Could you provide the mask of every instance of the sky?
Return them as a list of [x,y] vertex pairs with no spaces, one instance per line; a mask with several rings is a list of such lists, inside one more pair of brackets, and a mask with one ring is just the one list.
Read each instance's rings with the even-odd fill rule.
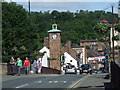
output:
[[[32,11],[37,11],[37,12],[41,11],[45,11],[49,10],[51,11],[55,10],[60,11],[68,11],[68,10],[72,12],[76,12],[78,10],[86,10],[90,11],[99,10],[103,10],[107,12],[109,11],[110,12],[112,11],[111,7],[113,4],[114,8],[114,13],[118,13],[118,4],[119,0],[30,0],[31,8],[29,9]],[[28,2],[29,0],[6,0],[7,2],[14,1],[12,2],[17,2],[17,4],[23,5],[23,6],[27,11],[28,9]]]

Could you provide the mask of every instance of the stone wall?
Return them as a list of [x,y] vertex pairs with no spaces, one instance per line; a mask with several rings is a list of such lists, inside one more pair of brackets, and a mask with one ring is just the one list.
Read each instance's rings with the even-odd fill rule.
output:
[[7,74],[7,63],[1,63],[0,66],[0,74]]

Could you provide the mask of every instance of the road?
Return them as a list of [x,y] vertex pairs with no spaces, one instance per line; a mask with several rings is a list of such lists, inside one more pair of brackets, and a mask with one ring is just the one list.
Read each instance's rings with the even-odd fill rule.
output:
[[2,88],[67,88],[71,87],[72,84],[72,87],[75,83],[86,76],[88,75],[73,74],[66,74],[64,75],[59,75],[53,76],[55,75],[51,76],[38,76],[40,75],[24,77],[23,75],[23,77],[21,76],[10,76],[15,78],[11,80],[8,80],[2,81]]

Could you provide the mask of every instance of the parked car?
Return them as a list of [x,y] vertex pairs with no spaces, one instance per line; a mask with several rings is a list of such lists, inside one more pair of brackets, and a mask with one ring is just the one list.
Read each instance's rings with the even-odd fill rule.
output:
[[82,64],[80,68],[79,67],[80,73],[80,74],[84,73],[88,73],[92,74],[93,70],[92,72],[92,68],[90,64]]
[[77,70],[75,66],[73,65],[66,65],[65,71],[65,75],[67,73],[73,73],[77,74]]
[[101,73],[100,70],[96,69],[93,69],[93,73],[97,73],[95,74]]

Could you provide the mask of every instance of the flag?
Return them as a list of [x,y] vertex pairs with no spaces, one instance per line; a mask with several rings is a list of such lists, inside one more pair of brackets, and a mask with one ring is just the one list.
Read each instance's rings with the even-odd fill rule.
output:
[[102,22],[104,23],[108,23],[108,21],[103,19]]

